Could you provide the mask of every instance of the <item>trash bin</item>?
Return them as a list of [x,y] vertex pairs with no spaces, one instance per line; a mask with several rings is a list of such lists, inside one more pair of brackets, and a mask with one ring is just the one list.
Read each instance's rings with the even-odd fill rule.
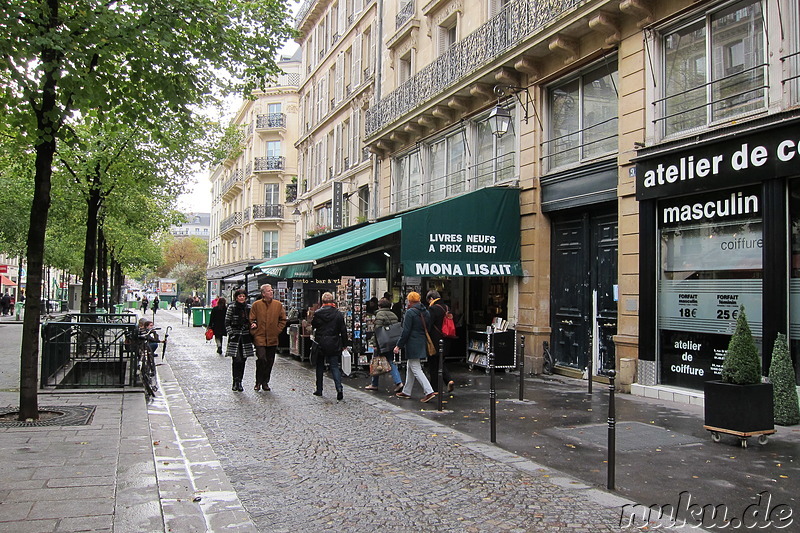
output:
[[208,323],[205,319],[205,314],[206,308],[202,307],[191,307],[192,317],[192,325],[195,327],[199,327],[203,326]]
[[15,319],[18,320],[22,320],[24,317],[24,311],[25,303],[23,302],[16,302],[15,305]]
[[122,304],[114,304],[114,314],[122,314],[123,312],[124,305]]
[[60,311],[63,312],[69,312],[69,304],[67,300],[60,300]]
[[159,309],[162,309],[167,310],[169,307],[169,302],[165,299],[159,301]]

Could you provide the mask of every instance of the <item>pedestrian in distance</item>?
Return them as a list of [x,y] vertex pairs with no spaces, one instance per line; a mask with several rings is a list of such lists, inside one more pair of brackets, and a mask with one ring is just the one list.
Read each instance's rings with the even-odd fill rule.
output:
[[[399,322],[398,318],[391,310],[392,303],[389,299],[383,298],[378,301],[378,309],[375,315],[374,322],[374,329],[376,330],[381,327],[388,326]],[[394,354],[390,351],[382,353],[374,335],[371,340],[374,347],[374,353],[385,356],[389,362],[391,369],[389,373],[391,376],[395,385],[394,392],[400,392],[403,387],[403,382],[396,364],[393,362]],[[371,384],[365,387],[366,390],[371,390],[375,391],[379,390],[380,375],[372,376]]]
[[420,363],[427,358],[427,345],[425,333],[430,321],[430,314],[420,302],[421,298],[419,293],[412,291],[407,295],[408,305],[403,320],[403,330],[394,349],[394,354],[399,354],[401,349],[405,350],[407,365],[406,381],[402,391],[396,393],[397,397],[406,399],[411,397],[415,381],[419,381],[425,394],[420,401],[426,403],[437,395],[423,371]]
[[[401,301],[397,301],[399,302],[392,303],[391,308],[392,312],[397,316],[398,320],[402,320],[402,305]],[[384,297],[391,302],[393,301],[392,294],[388,292],[384,292]]]
[[315,355],[316,373],[316,389],[313,394],[317,396],[322,396],[323,388],[323,375],[326,362],[330,369],[337,393],[337,401],[343,400],[343,389],[341,379],[341,358],[343,348],[348,345],[348,336],[343,314],[336,307],[333,294],[325,291],[322,296],[322,306],[313,314],[312,325],[314,329],[314,339],[315,345],[313,349],[317,351]]
[[242,384],[247,358],[254,355],[253,339],[251,334],[250,307],[247,301],[247,293],[242,289],[234,292],[234,302],[226,308],[225,327],[228,338],[226,356],[232,358],[232,390],[241,392],[244,390]]
[[250,319],[253,325],[253,335],[257,360],[254,390],[271,391],[269,384],[274,363],[280,333],[284,330],[287,320],[285,310],[281,302],[273,298],[274,290],[270,284],[265,284],[260,287],[262,297],[254,303],[250,312]]
[[0,299],[0,308],[2,311],[2,315],[5,316],[12,313],[10,312],[11,306],[11,297],[7,290]]
[[148,299],[144,294],[141,299],[140,304],[141,313],[144,315],[146,312],[148,308],[148,303],[149,303]]
[[[448,356],[450,349],[450,339],[443,336],[442,329],[442,324],[445,316],[449,311],[448,307],[441,302],[441,296],[439,292],[435,290],[430,290],[426,295],[426,299],[431,320],[431,326],[428,332],[434,345],[438,351],[440,344],[440,340],[444,340],[443,346],[442,367],[443,382],[447,388],[448,392],[452,392],[454,388],[454,383],[447,367],[444,363],[444,359]],[[428,361],[428,370],[432,386],[434,391],[439,392],[439,367],[440,357],[438,353],[430,357]]]
[[151,307],[153,314],[153,320],[155,320],[155,316],[160,302],[159,297],[155,295],[152,302]]
[[225,298],[218,298],[216,307],[213,307],[210,313],[209,326],[213,332],[218,354],[222,355],[223,340],[226,335],[225,321],[227,308],[227,302]]
[[170,310],[177,310],[178,297],[177,296],[173,296],[170,303]]

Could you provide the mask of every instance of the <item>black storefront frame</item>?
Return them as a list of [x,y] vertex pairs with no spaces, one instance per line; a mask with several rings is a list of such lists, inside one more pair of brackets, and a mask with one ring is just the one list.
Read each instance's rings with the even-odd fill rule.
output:
[[[800,145],[800,136],[790,131],[798,125],[797,119],[771,125],[762,128],[752,128],[737,135],[726,135],[724,139],[715,139],[674,150],[663,151],[635,158],[636,164],[637,198],[639,202],[639,264],[640,268],[639,283],[639,360],[653,362],[656,371],[655,384],[660,383],[658,331],[658,202],[704,192],[730,190],[749,185],[760,185],[762,201],[761,209],[763,229],[761,310],[762,314],[762,373],[766,375],[769,369],[773,345],[778,333],[789,334],[789,229],[788,195],[789,179],[798,175],[789,161],[773,161],[778,146],[775,142],[766,150],[768,160],[760,165],[767,168],[745,168],[743,172],[721,172],[721,179],[701,183],[700,180],[685,180],[692,183],[665,182],[666,187],[675,186],[665,194],[654,194],[643,185],[646,173],[653,170],[661,161],[662,171],[666,169],[664,161],[676,162],[689,156],[698,157],[708,153],[723,154],[723,163],[733,159],[747,145],[751,155],[755,146],[767,145],[771,141],[782,138],[795,141],[794,150]],[[795,167],[800,160],[800,150],[793,158]]]

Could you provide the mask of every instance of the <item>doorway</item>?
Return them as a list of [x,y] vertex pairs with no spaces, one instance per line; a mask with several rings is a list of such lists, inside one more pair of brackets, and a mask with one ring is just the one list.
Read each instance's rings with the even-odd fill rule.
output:
[[617,279],[618,223],[616,211],[574,213],[553,217],[551,271],[551,308],[552,352],[556,365],[582,370],[587,368],[590,356],[594,375],[615,367],[615,351],[613,337],[617,332],[617,308],[618,292]]

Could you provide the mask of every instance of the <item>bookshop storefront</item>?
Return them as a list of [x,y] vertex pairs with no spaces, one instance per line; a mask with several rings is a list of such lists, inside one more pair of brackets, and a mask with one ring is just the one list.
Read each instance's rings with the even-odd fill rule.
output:
[[768,369],[775,335],[790,332],[792,358],[795,362],[800,341],[800,293],[798,231],[800,227],[800,184],[797,179],[800,157],[800,133],[795,122],[746,131],[673,151],[654,149],[636,160],[637,198],[640,202],[640,346],[638,382],[643,385],[664,385],[700,391],[705,380],[719,379],[727,346],[741,308],[745,311],[751,331],[762,355],[763,369]]

